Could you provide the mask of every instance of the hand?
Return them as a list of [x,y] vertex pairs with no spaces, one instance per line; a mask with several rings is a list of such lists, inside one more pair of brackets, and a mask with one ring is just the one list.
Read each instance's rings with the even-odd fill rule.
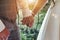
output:
[[1,33],[0,31],[0,40],[8,40],[8,38],[10,33],[7,29],[6,27]]
[[22,24],[25,24],[30,27],[32,26],[34,21],[34,17],[32,16],[27,16],[29,17],[24,17],[22,21]]

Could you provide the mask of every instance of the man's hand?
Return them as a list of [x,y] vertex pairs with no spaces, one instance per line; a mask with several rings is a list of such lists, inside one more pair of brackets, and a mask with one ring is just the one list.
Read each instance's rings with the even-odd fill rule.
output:
[[27,16],[29,17],[24,17],[22,21],[22,24],[24,24],[30,27],[33,25],[34,21],[34,17],[32,16]]
[[1,33],[0,31],[0,40],[8,40],[9,35],[10,33],[6,27]]

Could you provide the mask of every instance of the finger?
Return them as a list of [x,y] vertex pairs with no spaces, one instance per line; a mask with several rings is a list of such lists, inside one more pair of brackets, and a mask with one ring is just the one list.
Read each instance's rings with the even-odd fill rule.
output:
[[32,27],[33,24],[31,24],[33,23],[29,24],[29,27]]
[[1,40],[4,40],[3,36],[1,36]]
[[8,40],[8,36],[4,35],[3,36],[4,40]]
[[25,24],[25,20],[23,20],[21,21],[23,25]]
[[27,24],[29,20],[27,19],[23,19],[22,24]]
[[29,23],[29,27],[32,27],[34,22],[33,20]]
[[25,24],[22,20],[22,25],[26,25]]
[[3,35],[4,40],[6,40],[7,39],[6,35]]
[[30,24],[27,24],[27,26],[32,27],[32,24],[28,23]]
[[4,40],[1,38],[0,36],[0,40]]
[[6,39],[3,35],[2,38],[1,36],[2,40],[6,40]]

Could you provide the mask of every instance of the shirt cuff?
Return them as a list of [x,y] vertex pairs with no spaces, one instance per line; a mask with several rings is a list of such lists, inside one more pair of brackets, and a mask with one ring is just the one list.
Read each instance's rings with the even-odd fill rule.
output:
[[22,11],[23,17],[27,17],[32,16],[32,11],[28,9],[23,9]]
[[5,28],[5,26],[1,20],[0,21],[0,32],[2,32]]

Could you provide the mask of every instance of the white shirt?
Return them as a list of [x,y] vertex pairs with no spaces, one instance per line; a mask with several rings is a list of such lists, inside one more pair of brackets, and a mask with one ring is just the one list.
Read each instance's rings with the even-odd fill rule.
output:
[[32,12],[29,8],[28,1],[26,0],[17,0],[17,6],[18,10],[22,9],[22,11],[23,17],[27,17],[32,15]]

